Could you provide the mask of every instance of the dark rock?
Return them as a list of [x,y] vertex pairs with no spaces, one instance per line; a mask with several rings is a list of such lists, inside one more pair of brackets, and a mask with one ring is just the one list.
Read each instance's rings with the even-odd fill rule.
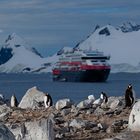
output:
[[65,122],[63,118],[64,117],[59,117],[54,119],[56,125],[57,124],[63,124]]
[[123,110],[115,110],[114,115],[119,115],[122,111]]
[[15,138],[13,134],[4,124],[0,123],[0,140],[15,140]]
[[0,65],[5,63],[13,56],[12,52],[12,48],[6,48],[2,47],[0,50]]
[[100,31],[99,30],[99,35],[104,35],[109,36],[110,34],[110,32],[108,28],[106,26],[105,28]]

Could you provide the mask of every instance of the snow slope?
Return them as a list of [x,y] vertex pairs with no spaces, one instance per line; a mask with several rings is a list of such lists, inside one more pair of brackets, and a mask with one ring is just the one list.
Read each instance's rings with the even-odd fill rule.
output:
[[[140,41],[140,30],[139,25],[134,25],[132,29],[132,26],[130,22],[128,27],[126,24],[124,24],[125,26],[118,27],[116,28],[110,25],[105,26],[101,28],[97,28],[89,37],[80,43],[76,46],[76,49],[85,50],[92,50],[97,49],[104,52],[106,54],[112,55],[111,56],[110,62],[113,67],[112,68],[112,72],[126,71],[129,72],[140,72],[139,66],[138,65],[140,61],[140,45],[139,47]],[[129,67],[131,69],[127,69],[128,67],[128,63],[131,68]],[[120,69],[116,68],[119,66]],[[118,64],[122,64],[123,65],[118,65]],[[133,28],[136,27],[138,28]],[[127,67],[126,69],[124,68]]]
[[[4,50],[1,52],[6,52],[4,53],[11,56],[9,60],[4,63],[0,65],[0,72],[17,72],[30,71],[34,71],[32,70],[37,69],[43,66],[46,61],[46,59],[41,57],[41,56],[27,48],[29,48],[29,47],[23,39],[18,36],[14,33],[11,35],[9,35],[1,49],[2,50]],[[10,52],[9,50],[9,54],[6,53],[9,48],[12,51]],[[0,55],[2,55],[1,53]],[[2,57],[1,59],[3,59]]]
[[[87,49],[97,49],[104,52],[106,54],[110,54],[111,56],[111,61],[110,61],[112,64],[127,63],[131,64],[136,66],[140,61],[140,45],[139,47],[140,41],[140,31],[131,32],[127,33],[123,33],[121,30],[117,30],[113,27],[109,25],[97,30],[88,38],[78,46],[78,48],[83,50]],[[99,35],[99,32],[104,29],[105,28],[109,29],[110,35],[106,36],[107,35]]]

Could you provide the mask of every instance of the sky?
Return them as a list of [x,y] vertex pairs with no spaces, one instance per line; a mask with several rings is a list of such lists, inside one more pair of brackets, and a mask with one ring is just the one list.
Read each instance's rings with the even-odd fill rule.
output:
[[103,25],[111,24],[115,26],[121,25],[123,23],[128,21],[132,21],[140,25],[140,0],[133,0],[135,1],[129,0],[0,0],[0,44],[2,45],[7,36],[13,32],[17,34],[25,40],[31,47],[35,47],[43,56],[48,56],[53,54],[62,48],[66,46],[70,47],[74,47],[77,43],[84,39],[93,32],[96,25],[105,26]]

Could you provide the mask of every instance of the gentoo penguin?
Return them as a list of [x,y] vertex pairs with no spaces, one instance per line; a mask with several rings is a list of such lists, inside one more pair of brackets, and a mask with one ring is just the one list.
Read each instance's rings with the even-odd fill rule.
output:
[[95,100],[93,104],[100,105],[103,103],[107,103],[108,102],[108,98],[106,94],[107,93],[101,92],[100,97],[99,99]]
[[44,100],[45,108],[47,108],[53,105],[52,98],[48,93],[44,95]]
[[132,107],[135,102],[135,91],[133,89],[131,84],[129,84],[125,92],[125,107]]
[[18,106],[18,102],[16,96],[13,94],[11,97],[11,107],[17,107]]
[[103,101],[103,103],[107,103],[108,102],[108,98],[106,94],[107,93],[101,92],[101,97],[100,97]]

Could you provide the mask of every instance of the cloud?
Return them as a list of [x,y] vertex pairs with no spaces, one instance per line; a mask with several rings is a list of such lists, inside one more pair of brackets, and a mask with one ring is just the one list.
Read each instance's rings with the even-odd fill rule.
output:
[[25,39],[29,40],[30,44],[34,44],[31,46],[45,46],[45,48],[52,46],[52,48],[59,46],[63,47],[63,45],[73,46],[82,39],[83,39],[89,34],[93,31],[96,24],[104,25],[109,23],[117,25],[125,21],[130,20],[134,21],[139,22],[140,12],[140,0],[135,0],[135,3],[131,0],[124,0],[126,1],[118,0],[115,1],[109,0],[78,0],[29,0],[20,1],[18,0],[5,0],[0,2],[0,18],[1,20],[0,24],[0,28],[4,30],[1,35],[3,34],[3,38],[10,33],[15,32],[21,34]]

